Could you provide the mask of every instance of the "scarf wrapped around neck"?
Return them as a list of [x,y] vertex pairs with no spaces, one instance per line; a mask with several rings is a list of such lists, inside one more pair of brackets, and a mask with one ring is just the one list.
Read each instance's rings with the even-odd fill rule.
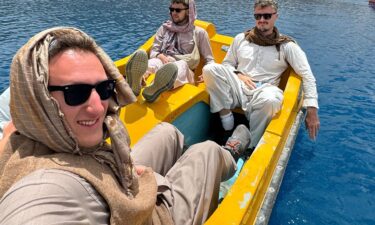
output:
[[178,25],[173,22],[172,18],[161,25],[165,28],[166,32],[164,33],[164,37],[161,46],[161,52],[170,55],[182,54],[179,49],[180,49],[177,36],[177,33],[184,33],[191,32],[194,30],[195,26],[194,27],[194,22],[197,17],[196,7],[195,2],[194,0],[188,0],[189,2],[189,14],[188,23],[187,23],[183,25]]
[[[14,124],[17,129],[20,140],[27,140],[35,143],[34,148],[41,143],[53,152],[80,155],[90,155],[101,163],[106,163],[113,171],[122,187],[125,194],[131,198],[137,194],[138,190],[138,181],[130,154],[130,140],[126,129],[118,117],[120,108],[136,100],[130,88],[112,61],[104,51],[97,45],[93,39],[83,32],[75,28],[63,27],[58,27],[43,31],[31,38],[17,53],[13,59],[10,75],[11,81],[11,93],[10,106],[11,116]],[[63,113],[60,109],[58,102],[51,96],[48,90],[49,71],[48,66],[49,62],[48,49],[52,41],[62,35],[76,35],[80,36],[87,41],[93,43],[95,50],[94,54],[99,58],[105,70],[108,77],[116,80],[115,96],[111,97],[105,121],[104,129],[105,136],[102,143],[92,148],[83,148],[79,146],[75,136],[69,127]],[[108,136],[111,140],[111,146],[104,141]],[[11,149],[12,152],[17,152],[17,149]],[[13,148],[10,144],[5,148]]]
[[267,36],[263,36],[261,32],[255,27],[245,32],[245,39],[249,41],[250,43],[254,43],[261,46],[275,46],[278,52],[280,51],[280,45],[284,43],[291,42],[289,41],[295,42],[292,38],[285,35],[281,35],[276,27],[273,28],[273,30],[272,34]]

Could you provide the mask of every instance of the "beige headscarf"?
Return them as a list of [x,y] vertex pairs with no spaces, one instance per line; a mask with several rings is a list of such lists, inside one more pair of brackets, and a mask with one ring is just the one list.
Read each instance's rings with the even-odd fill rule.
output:
[[[40,142],[46,146],[51,150],[58,153],[85,154],[92,155],[97,161],[107,163],[116,175],[120,183],[124,188],[126,194],[131,197],[137,194],[138,190],[138,185],[136,176],[130,156],[130,142],[128,134],[124,126],[118,118],[119,108],[136,100],[136,99],[128,85],[112,61],[102,49],[97,45],[93,39],[83,32],[75,28],[62,27],[58,27],[43,31],[33,37],[18,51],[13,60],[11,68],[11,93],[10,106],[11,116],[17,130],[24,139],[30,139],[36,142]],[[110,136],[112,145],[111,148],[104,141],[100,145],[90,149],[81,148],[67,123],[64,115],[60,109],[58,103],[50,94],[47,89],[49,77],[48,62],[49,57],[48,51],[51,41],[63,35],[68,35],[79,36],[95,46],[95,53],[100,60],[106,72],[108,77],[116,79],[116,92],[115,96],[111,98],[105,122],[105,134]]]
[[[19,50],[13,60],[11,68],[11,115],[18,132],[12,134],[4,150],[0,156],[0,198],[15,183],[32,172],[39,169],[60,169],[72,172],[86,179],[106,201],[110,210],[110,225],[122,224],[143,225],[147,224],[160,225],[171,225],[173,221],[167,207],[157,196],[157,186],[155,177],[151,168],[147,168],[140,176],[136,175],[130,155],[129,138],[128,134],[118,115],[121,107],[136,100],[130,88],[109,57],[96,44],[90,37],[81,31],[74,28],[59,27],[47,30],[40,33],[35,36]],[[72,35],[85,41],[90,45],[94,46],[94,52],[100,60],[108,76],[117,80],[115,96],[111,97],[104,128],[105,136],[101,144],[89,149],[78,146],[75,136],[67,124],[65,117],[61,111],[57,102],[49,93],[47,89],[49,76],[48,65],[48,49],[52,41],[63,35]],[[111,146],[103,141],[108,135],[111,140]]]

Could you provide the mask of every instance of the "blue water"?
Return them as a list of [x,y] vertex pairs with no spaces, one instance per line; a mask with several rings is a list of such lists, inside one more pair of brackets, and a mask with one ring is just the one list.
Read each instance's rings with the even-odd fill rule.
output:
[[[375,8],[370,7],[367,0],[280,0],[280,14],[277,25],[281,31],[294,37],[306,52],[317,80],[319,95],[321,128],[317,142],[310,142],[302,125],[270,221],[271,225],[282,224],[375,224],[375,136]],[[0,0],[0,92],[9,84],[9,68],[13,54],[35,33],[52,26],[76,26],[93,36],[97,41],[113,59],[118,59],[132,52],[151,35],[168,16],[167,6],[170,0],[144,0],[130,1],[98,0],[94,1],[78,0],[53,1],[43,0]],[[232,36],[252,26],[254,22],[252,15],[252,1],[244,0],[229,1],[196,0],[200,19],[211,21],[216,24],[217,31]]]

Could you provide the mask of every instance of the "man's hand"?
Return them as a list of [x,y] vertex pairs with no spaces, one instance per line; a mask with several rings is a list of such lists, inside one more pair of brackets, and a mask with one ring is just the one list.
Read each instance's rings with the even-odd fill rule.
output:
[[241,73],[237,73],[238,78],[246,84],[244,85],[246,85],[251,89],[249,90],[254,90],[256,88],[256,84],[252,81],[250,77],[245,75]]
[[196,84],[201,83],[205,82],[204,81],[203,74],[199,75],[195,81]]
[[145,166],[139,165],[135,165],[135,169],[137,173],[138,176],[141,176],[144,172],[146,168]]
[[305,122],[306,129],[308,130],[310,139],[315,140],[316,140],[320,126],[320,123],[317,111],[317,108],[313,107],[307,107]]
[[3,131],[3,136],[1,140],[0,138],[0,155],[4,150],[5,146],[11,134],[16,131],[16,129],[12,121],[9,122],[9,123],[4,126]]
[[157,58],[159,58],[162,62],[164,64],[168,63],[169,61],[167,56],[166,56],[162,53],[158,55]]
[[3,129],[3,137],[8,136],[15,131],[16,131],[16,129],[12,121],[11,121],[5,125]]

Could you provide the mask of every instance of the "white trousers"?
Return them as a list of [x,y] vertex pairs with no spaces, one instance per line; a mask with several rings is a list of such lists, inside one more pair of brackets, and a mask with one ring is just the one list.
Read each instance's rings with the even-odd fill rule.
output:
[[[177,76],[173,89],[177,88],[187,83],[195,84],[194,83],[194,75],[193,71],[189,69],[188,65],[184,60],[180,60],[176,61],[174,58],[169,56],[169,58],[168,56],[169,62],[173,62],[177,67],[178,68],[178,72]],[[162,61],[157,58],[153,58],[148,60],[148,72],[151,73],[156,73],[163,65]]]
[[251,134],[251,142],[250,147],[255,147],[258,143],[264,132],[266,127],[272,118],[281,108],[283,98],[283,94],[282,90],[275,86],[267,83],[262,84],[254,90],[250,90],[229,67],[224,66],[220,64],[213,63],[206,65],[203,69],[203,75],[207,90],[210,95],[210,102],[211,112],[214,113],[218,112],[224,109],[233,109],[240,106],[244,111],[246,116],[249,121],[249,126]]

